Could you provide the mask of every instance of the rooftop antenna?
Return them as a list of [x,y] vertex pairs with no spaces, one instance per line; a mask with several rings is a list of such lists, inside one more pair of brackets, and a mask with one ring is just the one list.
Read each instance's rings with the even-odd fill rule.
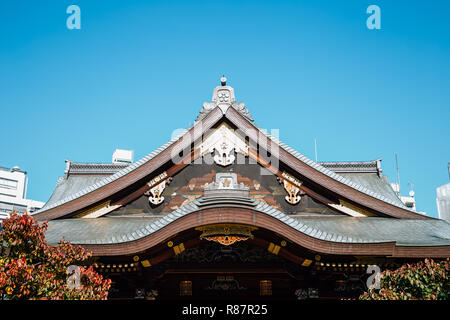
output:
[[395,153],[396,166],[397,176],[398,192],[399,195],[400,193],[400,180],[399,171],[398,160],[397,153]]
[[315,162],[317,162],[317,145],[316,138],[314,138],[315,150]]

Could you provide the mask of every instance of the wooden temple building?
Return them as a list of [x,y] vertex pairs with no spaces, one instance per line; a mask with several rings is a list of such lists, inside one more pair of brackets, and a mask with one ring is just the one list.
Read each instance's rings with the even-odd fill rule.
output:
[[93,252],[95,267],[102,274],[113,281],[110,298],[186,299],[239,297],[264,299],[349,298],[358,296],[366,287],[368,265],[378,265],[381,270],[396,268],[406,262],[414,262],[425,258],[444,259],[450,256],[450,226],[448,222],[423,215],[406,206],[399,198],[382,172],[380,160],[361,162],[314,162],[255,125],[252,118],[244,104],[236,102],[233,88],[222,77],[221,84],[214,89],[212,102],[205,103],[194,124],[184,132],[135,163],[79,163],[67,161],[64,176],[60,177],[52,195],[43,208],[34,214],[36,219],[49,222],[47,237],[49,243],[56,244],[62,239],[81,245]]

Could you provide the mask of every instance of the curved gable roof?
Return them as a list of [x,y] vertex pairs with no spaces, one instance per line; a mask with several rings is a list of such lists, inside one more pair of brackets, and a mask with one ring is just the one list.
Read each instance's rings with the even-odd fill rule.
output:
[[[258,141],[255,132],[259,132],[272,141],[289,155],[280,154],[280,160],[299,173],[320,184],[331,189],[336,193],[357,203],[390,216],[401,218],[433,219],[430,217],[424,216],[410,209],[400,202],[387,197],[332,171],[308,158],[253,124],[234,108],[222,110],[218,105],[202,119],[188,129],[138,161],[130,165],[110,176],[105,177],[91,185],[65,197],[61,197],[58,201],[46,205],[40,210],[34,213],[38,219],[48,220],[57,218],[91,205],[115,193],[112,189],[107,192],[98,192],[108,186],[115,184],[115,189],[122,189],[128,186],[156,170],[163,162],[155,163],[157,157],[164,153],[166,162],[171,158],[167,153],[171,147],[182,150],[183,138],[191,133],[196,141],[207,130],[216,124],[224,117],[226,118],[256,141]],[[313,170],[304,170],[292,159],[298,160],[302,164],[307,166]],[[371,198],[362,199],[371,203],[362,203],[358,196],[362,194]],[[73,205],[63,210],[62,206],[71,204]],[[74,204],[84,198],[83,203]],[[351,189],[342,189],[343,185]]]

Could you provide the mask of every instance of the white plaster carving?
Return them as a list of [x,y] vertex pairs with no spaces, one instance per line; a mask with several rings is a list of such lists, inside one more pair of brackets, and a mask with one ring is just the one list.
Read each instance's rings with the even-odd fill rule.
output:
[[225,124],[223,124],[215,130],[213,134],[212,134],[201,143],[200,147],[200,151],[202,156],[208,153],[215,153],[213,157],[214,161],[218,164],[222,166],[227,166],[234,162],[235,158],[235,152],[239,152],[245,155],[248,155],[248,147],[244,140],[243,140],[231,129]]

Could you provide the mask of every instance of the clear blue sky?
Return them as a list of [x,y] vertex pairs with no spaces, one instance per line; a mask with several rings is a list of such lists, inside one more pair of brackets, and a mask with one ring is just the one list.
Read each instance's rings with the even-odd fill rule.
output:
[[[395,152],[398,153],[403,194],[409,191],[408,181],[414,184],[418,209],[437,217],[435,188],[448,182],[447,164],[450,160],[450,1],[226,1],[23,1],[17,0],[0,2],[0,166],[19,166],[29,173],[28,197],[46,202],[64,168],[64,159],[82,162],[109,162],[115,148],[134,149],[136,161],[167,141],[175,128],[185,128],[193,122],[204,102],[211,99],[212,90],[224,73],[235,90],[238,101],[244,102],[261,128],[280,129],[280,139],[314,160],[314,138],[318,139],[318,161],[372,160],[381,157],[384,173],[395,181]],[[68,30],[66,7],[76,3],[81,9],[81,30]],[[381,30],[368,30],[366,7],[376,3],[381,9]]]

